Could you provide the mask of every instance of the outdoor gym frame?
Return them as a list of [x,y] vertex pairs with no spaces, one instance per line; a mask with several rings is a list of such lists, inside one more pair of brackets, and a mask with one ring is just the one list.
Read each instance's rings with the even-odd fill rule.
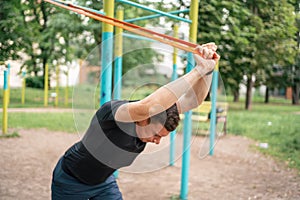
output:
[[[193,50],[190,49],[196,46],[197,31],[198,17],[198,10],[199,4],[198,0],[192,0],[191,3],[189,17],[190,15],[190,20],[173,15],[182,11],[173,11],[169,13],[164,12],[147,7],[137,3],[126,0],[115,0],[118,2],[123,3],[156,13],[157,14],[146,17],[126,20],[124,22],[120,23],[123,19],[123,10],[117,10],[117,21],[114,17],[114,0],[103,0],[104,3],[104,13],[95,10],[56,0],[45,0],[45,1],[101,21],[104,22],[102,29],[102,43],[101,49],[105,49],[105,51],[101,51],[101,67],[102,65],[101,76],[100,107],[106,102],[111,100],[112,92],[112,73],[113,53],[115,50],[114,83],[115,83],[114,98],[121,99],[122,81],[122,29],[168,44],[175,48],[179,48],[188,51],[187,60],[188,58],[187,72],[191,71],[194,67]],[[126,23],[145,19],[150,19],[161,16],[165,16],[174,19],[189,23],[191,23],[189,37],[191,43],[178,40],[177,41],[168,36],[163,36],[160,34],[154,34],[155,37],[150,34],[148,30],[145,30],[146,33],[138,31],[136,26],[132,24]],[[185,112],[184,123],[184,135],[183,148],[182,167],[181,186],[180,199],[187,199],[188,193],[188,182],[190,162],[190,150],[192,130],[191,111]],[[213,75],[211,97],[212,107],[210,125],[210,145],[209,154],[213,155],[215,140],[216,106],[216,101],[218,82],[218,65],[216,65]],[[173,165],[174,161],[174,146],[175,132],[171,132],[171,136],[170,165]],[[172,81],[177,78],[176,54],[178,53],[174,49],[173,68]],[[116,26],[116,32],[117,36],[115,40],[115,49],[113,46],[114,26]],[[173,40],[173,42],[165,42],[165,38]],[[174,37],[178,37],[176,35],[176,28],[174,28]],[[189,46],[189,47],[181,46],[181,43]],[[105,12],[106,19],[102,16]]]

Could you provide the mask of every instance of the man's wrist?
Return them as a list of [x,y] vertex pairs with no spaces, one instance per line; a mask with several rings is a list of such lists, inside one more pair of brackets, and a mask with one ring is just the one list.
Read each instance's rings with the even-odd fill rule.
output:
[[196,67],[195,68],[198,73],[201,77],[209,75],[213,73],[214,69],[212,69],[212,70],[207,72],[207,70],[205,70],[205,69],[201,67],[196,65]]

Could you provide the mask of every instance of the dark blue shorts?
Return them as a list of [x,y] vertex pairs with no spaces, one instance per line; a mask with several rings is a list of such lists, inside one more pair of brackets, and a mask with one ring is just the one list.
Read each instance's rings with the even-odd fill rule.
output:
[[113,175],[107,178],[106,181],[100,184],[91,186],[83,183],[79,181],[75,178],[71,176],[64,172],[61,166],[62,159],[60,159],[55,168],[53,172],[52,183],[51,187],[52,193],[52,200],[110,200],[122,200],[122,195],[119,189],[115,179]]

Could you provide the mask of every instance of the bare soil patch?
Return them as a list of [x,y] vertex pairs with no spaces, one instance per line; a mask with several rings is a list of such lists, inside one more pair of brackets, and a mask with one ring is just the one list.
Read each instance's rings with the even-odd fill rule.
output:
[[[300,178],[296,171],[288,168],[283,164],[263,155],[252,148],[255,143],[247,138],[227,135],[219,140],[216,146],[214,156],[208,156],[199,160],[199,146],[192,144],[191,149],[191,158],[189,180],[189,199],[201,200],[232,199],[286,199],[293,200],[300,199]],[[17,130],[22,137],[16,138],[0,139],[0,200],[11,200],[22,199],[39,200],[50,199],[50,186],[53,169],[57,161],[67,148],[80,139],[78,135],[59,132],[51,132],[45,129],[40,129],[36,130]],[[121,171],[118,180],[119,186],[125,200],[137,200],[170,199],[171,196],[177,196],[180,194],[181,172],[181,159],[179,159],[173,167],[167,167],[153,172],[145,173],[130,173]],[[205,139],[202,137],[195,137],[195,144]]]

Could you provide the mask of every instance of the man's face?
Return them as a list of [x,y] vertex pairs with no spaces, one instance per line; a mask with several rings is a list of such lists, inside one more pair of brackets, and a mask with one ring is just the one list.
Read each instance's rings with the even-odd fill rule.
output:
[[169,132],[162,124],[158,123],[149,123],[151,124],[143,125],[139,124],[141,125],[136,124],[136,130],[137,134],[141,141],[146,142],[151,142],[157,144],[159,144],[162,137],[168,136]]

